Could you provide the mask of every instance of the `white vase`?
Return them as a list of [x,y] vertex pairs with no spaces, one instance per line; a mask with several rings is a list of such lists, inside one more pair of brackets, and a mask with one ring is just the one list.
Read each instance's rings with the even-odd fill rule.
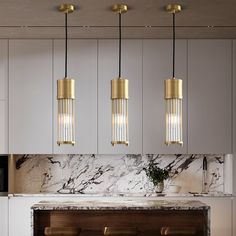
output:
[[154,189],[156,193],[162,193],[164,189],[164,182],[160,182],[156,184],[154,188]]

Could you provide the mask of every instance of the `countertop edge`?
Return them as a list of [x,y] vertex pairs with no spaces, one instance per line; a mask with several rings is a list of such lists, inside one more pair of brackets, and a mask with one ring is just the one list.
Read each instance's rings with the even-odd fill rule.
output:
[[157,200],[153,199],[141,200],[129,200],[131,199],[124,200],[120,199],[118,200],[108,199],[104,200],[94,200],[72,201],[63,202],[57,201],[42,201],[31,206],[31,209],[36,211],[41,210],[87,210],[128,210],[209,210],[211,207],[206,204],[196,200]]
[[235,196],[232,194],[162,194],[154,195],[156,194],[144,196],[142,195],[122,195],[124,194],[116,195],[102,195],[96,194],[98,195],[88,194],[64,194],[44,193],[36,193],[38,194],[30,193],[25,194],[23,193],[15,193],[17,194],[12,194],[4,195],[10,198],[17,197],[49,197],[68,198],[74,198],[72,197],[81,198],[93,198],[97,197],[102,198],[141,198],[145,199],[152,198],[176,198],[180,197],[187,198],[215,198],[228,197],[230,198]]

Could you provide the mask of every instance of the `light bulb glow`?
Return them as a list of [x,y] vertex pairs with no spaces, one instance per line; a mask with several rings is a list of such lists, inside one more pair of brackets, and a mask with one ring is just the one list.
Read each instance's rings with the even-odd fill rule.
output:
[[167,145],[172,144],[183,144],[182,133],[182,99],[166,99],[166,143]]
[[58,133],[57,142],[59,145],[62,144],[73,144],[75,143],[75,139],[74,116],[74,99],[59,99],[58,102]]
[[124,144],[128,145],[128,100],[126,99],[113,99],[112,102],[112,143],[113,145],[118,144]]

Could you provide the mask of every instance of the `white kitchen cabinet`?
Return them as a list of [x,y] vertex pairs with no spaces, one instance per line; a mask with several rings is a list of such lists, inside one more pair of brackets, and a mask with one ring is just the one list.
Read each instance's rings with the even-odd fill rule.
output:
[[8,96],[8,40],[0,40],[0,100],[7,100]]
[[35,204],[40,202],[41,201],[48,201],[59,200],[55,198],[31,197],[11,197],[9,200],[9,236],[20,236],[18,235],[27,236],[32,236],[32,230],[31,226],[33,222],[32,223],[31,207]]
[[236,40],[233,40],[233,59],[232,63],[233,67],[233,107],[232,105],[233,111],[233,153],[236,154]]
[[57,93],[57,79],[64,79],[64,40],[55,40],[54,43],[54,94],[53,98],[54,110],[54,117],[53,121],[54,127],[53,152],[57,154],[70,154],[68,153],[77,154],[92,154],[97,153],[97,40],[69,40],[68,45],[68,77],[75,79],[75,94],[76,98],[75,103],[75,128],[76,142],[74,146],[68,145],[57,146],[57,98],[56,100]]
[[0,235],[3,236],[8,236],[8,197],[0,197]]
[[27,236],[32,236],[31,231],[32,220],[31,215],[31,206],[32,206],[42,200],[45,200],[45,198],[35,197],[13,197],[9,199],[9,236],[20,236],[18,235]]
[[236,197],[233,197],[233,201],[232,199],[233,203],[233,211],[232,218],[233,216],[232,220],[233,234],[233,236],[236,236]]
[[211,207],[211,214],[210,218],[211,224],[211,236],[232,236],[232,226],[233,228],[232,221],[232,203],[231,198],[227,197],[217,198],[219,197],[212,198],[208,198],[204,197],[206,198],[199,198],[199,201],[203,202]]
[[8,154],[8,40],[0,40],[0,134],[1,132],[0,141],[0,154]]
[[[233,228],[232,221],[232,216],[233,212],[232,211],[233,206],[231,197],[178,197],[174,197],[169,200],[172,200],[201,201],[201,202],[206,204],[206,205],[210,206],[210,218],[211,236],[234,236],[236,235],[232,235],[232,226]],[[159,199],[166,200],[166,198],[165,198],[161,198]]]
[[232,75],[231,58],[232,60],[231,44],[231,40],[189,40],[188,43],[188,153],[220,153],[232,153],[231,143],[231,89],[232,91],[231,83]]
[[9,152],[17,154],[26,153],[52,153],[52,40],[10,40],[9,43]]
[[122,40],[122,77],[129,80],[129,139],[130,143],[128,147],[124,145],[117,145],[113,147],[111,144],[111,80],[118,77],[118,40],[99,40],[98,57],[98,154],[107,154],[142,153],[142,40]]
[[[10,197],[9,200],[9,232],[8,236],[32,236],[32,223],[31,207],[35,204],[40,202],[41,201],[78,201],[78,197],[48,197],[27,196],[23,197]],[[0,220],[0,224],[1,226],[1,222]]]
[[175,153],[187,153],[187,80],[187,40],[178,40],[176,44],[176,77],[183,80],[183,140],[184,144],[183,147],[177,145],[165,146],[165,110],[164,87],[164,80],[172,77],[172,40],[144,40],[143,43],[143,154],[152,153],[168,154]]
[[0,135],[0,154],[8,154],[8,102],[3,100],[4,101],[0,100]]

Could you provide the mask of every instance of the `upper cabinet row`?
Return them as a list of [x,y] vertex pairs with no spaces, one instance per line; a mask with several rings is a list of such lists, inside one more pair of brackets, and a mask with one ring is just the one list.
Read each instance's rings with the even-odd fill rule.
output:
[[166,40],[144,40],[143,45],[143,153],[189,153],[193,154],[202,153],[232,153],[232,148],[231,124],[232,118],[231,110],[232,66],[232,42],[229,40],[183,40],[178,41],[176,47],[176,77],[183,80],[183,94],[184,98],[183,103],[183,136],[184,146],[167,146],[164,144],[165,136],[165,104],[164,97],[163,80],[171,76],[172,67],[171,60],[172,45],[170,41]]
[[165,146],[165,118],[164,79],[171,77],[172,65],[172,47],[171,40],[123,40],[122,45],[122,77],[129,79],[129,132],[130,146],[111,146],[111,117],[110,80],[118,77],[118,46],[116,40],[70,40],[68,55],[68,76],[76,80],[76,146],[57,146],[57,114],[56,81],[64,77],[64,40],[1,40],[0,45],[0,76],[0,130],[2,135],[0,139],[0,153],[28,154],[73,153],[89,154],[154,153],[168,154],[175,153],[232,153],[232,125],[233,121],[232,90],[233,66],[232,57],[232,40],[178,40],[176,47],[176,77],[183,79],[184,87],[184,101],[183,106],[184,118],[184,146]]

